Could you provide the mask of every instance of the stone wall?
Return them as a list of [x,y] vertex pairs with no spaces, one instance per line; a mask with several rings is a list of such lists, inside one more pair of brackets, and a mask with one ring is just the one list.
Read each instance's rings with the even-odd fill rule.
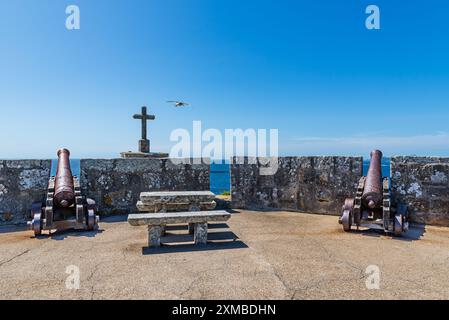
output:
[[23,223],[29,218],[31,206],[34,201],[42,201],[45,196],[51,167],[51,160],[0,160],[0,224],[14,224]]
[[101,214],[126,214],[137,211],[136,204],[139,199],[140,193],[146,191],[180,191],[184,190],[197,191],[210,190],[210,166],[206,164],[173,164],[170,159],[149,159],[110,159],[106,160],[98,159],[82,159],[80,165],[81,172],[80,177],[81,186],[85,194],[96,201]]
[[278,169],[274,175],[260,175],[261,164],[248,164],[248,158],[245,158],[245,164],[237,164],[243,160],[234,158],[231,167],[231,183],[232,205],[235,208],[258,209],[279,209],[335,215],[341,215],[340,210],[345,198],[353,195],[363,170],[363,159],[359,157],[279,157],[278,162]]
[[[231,166],[231,182],[232,204],[233,208],[262,209],[280,209],[327,214],[340,214],[340,208],[345,198],[353,195],[359,178],[362,174],[362,157],[280,157],[278,163],[278,171],[273,175],[261,175],[260,170],[263,166],[259,164],[237,164],[236,158]],[[175,165],[168,159],[82,159],[81,164],[81,182],[84,193],[96,200],[102,214],[128,213],[136,210],[135,205],[141,191],[196,190],[209,190],[209,164],[192,165],[188,164]],[[391,172],[393,192],[395,197],[409,205],[412,221],[436,225],[449,226],[449,158],[423,157],[392,157],[391,162]],[[29,211],[33,201],[44,200],[51,167],[51,160],[0,160],[0,225],[23,223],[29,218]]]
[[391,167],[392,187],[396,198],[408,204],[412,221],[422,223],[437,225],[449,226],[449,158],[425,157],[393,157],[391,160]]

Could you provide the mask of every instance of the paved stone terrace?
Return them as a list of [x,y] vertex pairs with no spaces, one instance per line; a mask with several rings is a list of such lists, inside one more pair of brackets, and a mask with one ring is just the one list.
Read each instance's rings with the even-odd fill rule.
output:
[[[449,298],[449,228],[421,227],[412,229],[406,238],[394,239],[375,232],[343,232],[335,217],[286,212],[260,212],[240,211],[224,224],[212,224],[210,237],[214,243],[201,250],[191,245],[172,244],[157,251],[143,248],[147,242],[147,229],[129,226],[125,217],[117,217],[101,222],[99,232],[67,232],[37,239],[33,238],[31,232],[0,228],[0,299],[9,299],[175,299],[368,299]],[[379,265],[381,272],[381,290],[368,290],[365,285],[367,265]],[[68,290],[65,286],[68,265],[78,265],[81,271],[81,286],[79,290]],[[187,233],[186,227],[171,227],[170,233]],[[170,242],[176,238],[169,236],[164,240]],[[192,240],[186,234],[182,240]]]

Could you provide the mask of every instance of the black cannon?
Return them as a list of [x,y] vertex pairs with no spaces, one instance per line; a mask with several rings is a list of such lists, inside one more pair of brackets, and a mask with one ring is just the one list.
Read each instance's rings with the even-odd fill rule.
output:
[[381,163],[382,157],[382,152],[378,150],[371,151],[371,162],[366,176],[360,178],[355,197],[346,199],[342,209],[342,214],[338,222],[343,226],[344,231],[350,231],[353,224],[359,229],[359,227],[364,227],[372,229],[379,229],[395,235],[401,235],[408,230],[408,208],[403,204],[398,203],[392,198],[390,186],[390,179],[387,177],[382,177]]
[[93,230],[98,227],[99,218],[96,214],[96,205],[94,200],[82,196],[79,181],[77,177],[72,175],[69,158],[71,153],[66,149],[61,149],[57,151],[58,161],[56,175],[50,177],[45,202],[38,201],[33,203],[31,212],[32,220],[28,222],[29,228],[34,231],[34,235],[40,235],[44,229],[50,231],[55,229],[59,230],[64,229]]

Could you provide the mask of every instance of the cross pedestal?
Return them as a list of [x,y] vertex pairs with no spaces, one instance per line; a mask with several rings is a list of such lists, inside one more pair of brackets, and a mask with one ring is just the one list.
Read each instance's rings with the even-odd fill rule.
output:
[[139,152],[145,153],[149,153],[150,151],[150,141],[147,139],[143,140],[142,138],[140,141],[139,139]]
[[142,132],[142,137],[140,141],[139,139],[139,152],[145,153],[149,153],[150,151],[150,142],[147,138],[147,120],[155,120],[155,116],[153,115],[148,115],[147,113],[147,109],[144,105],[142,108],[141,114],[136,114],[132,117],[135,119],[139,119],[141,120]]

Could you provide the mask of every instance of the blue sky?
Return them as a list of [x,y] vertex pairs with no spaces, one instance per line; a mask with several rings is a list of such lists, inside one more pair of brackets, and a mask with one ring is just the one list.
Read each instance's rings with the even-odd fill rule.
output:
[[[121,151],[136,150],[141,125],[130,117],[145,104],[157,118],[148,125],[153,151],[168,151],[173,144],[169,139],[170,132],[177,128],[192,129],[192,120],[201,120],[204,128],[256,128],[279,128],[279,150],[281,155],[367,155],[372,148],[381,148],[387,154],[449,155],[449,2],[432,0],[409,1],[391,0],[356,1],[174,0],[88,0],[0,0],[0,158],[53,158],[59,146],[71,148],[73,157],[116,157]],[[71,4],[79,5],[81,13],[81,30],[68,31],[65,27],[65,7]],[[367,30],[365,8],[370,4],[379,5],[381,12],[381,30]],[[192,103],[191,107],[177,110],[164,102],[172,99],[181,99]]]

